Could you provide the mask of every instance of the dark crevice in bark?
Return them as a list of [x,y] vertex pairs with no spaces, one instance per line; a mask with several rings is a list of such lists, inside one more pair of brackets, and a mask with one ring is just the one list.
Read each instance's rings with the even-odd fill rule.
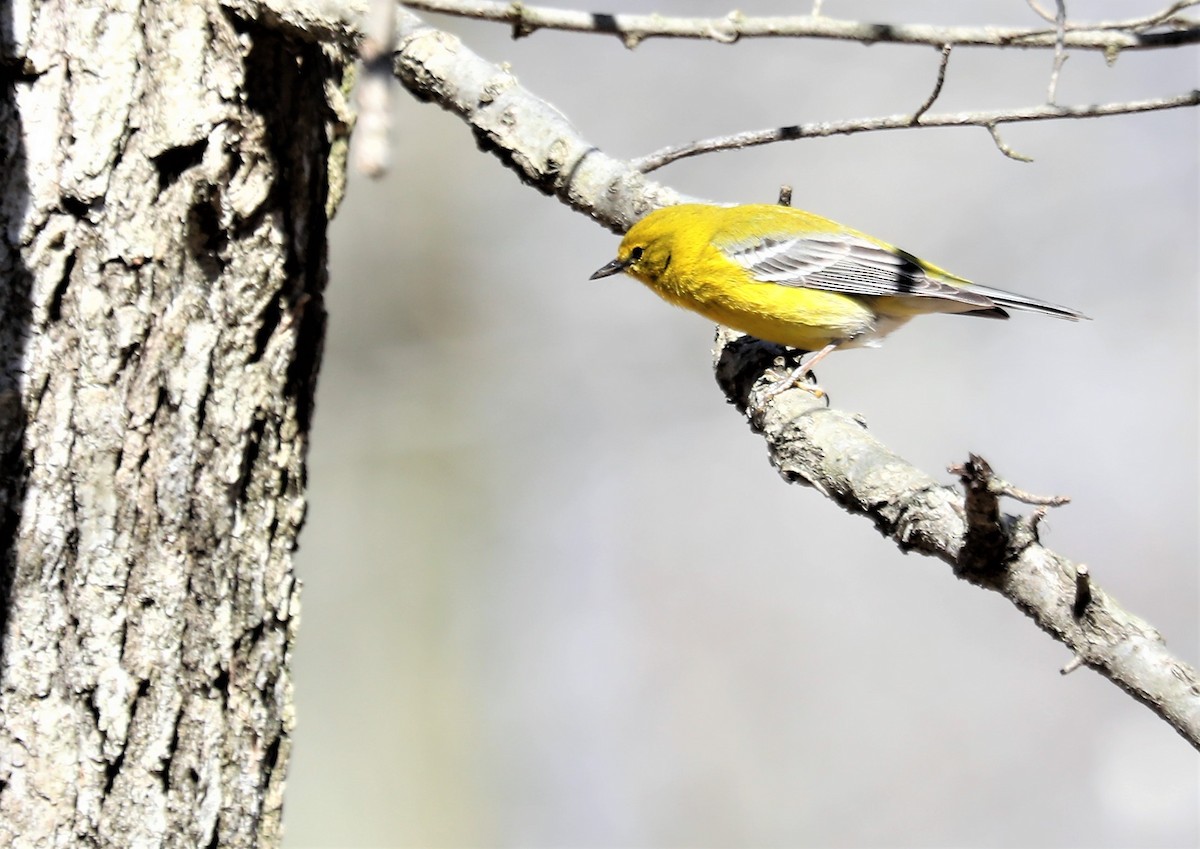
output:
[[179,179],[185,172],[201,163],[207,146],[207,140],[200,140],[192,144],[172,148],[151,159],[158,171],[159,187],[160,193]]
[[47,315],[50,322],[55,323],[61,320],[62,303],[70,283],[70,278],[75,266],[77,254],[72,250],[65,260],[60,279],[51,297],[47,311]]
[[255,420],[247,436],[242,458],[241,473],[235,487],[235,496],[238,501],[243,501],[249,491],[264,434],[267,426],[266,419],[259,415]]
[[218,191],[211,187],[202,187],[197,198],[189,208],[187,223],[188,246],[190,254],[210,280],[218,279],[223,269],[222,255],[228,247],[228,235],[221,224]]
[[[31,334],[31,307],[32,271],[25,265],[21,246],[9,240],[18,234],[17,223],[5,220],[0,228],[0,276],[5,282],[0,288],[0,463],[4,463],[0,471],[0,685],[4,676],[10,609],[17,568],[16,542],[28,478],[28,471],[24,440],[28,412],[23,402],[21,365],[26,359],[26,346]],[[0,191],[9,203],[7,209],[26,209],[30,202],[26,173],[28,165],[21,116],[16,103],[16,86],[27,86],[37,77],[20,73],[6,74],[0,89],[0,123],[7,128],[0,136]],[[0,44],[14,45],[13,5],[6,3],[0,6]]]
[[[283,321],[299,322],[298,343],[288,373],[285,393],[296,401],[298,424],[302,434],[309,431],[327,320],[322,297],[326,281],[326,233],[328,222],[324,207],[329,190],[327,169],[312,166],[313,133],[325,137],[327,123],[336,120],[324,98],[311,97],[312,89],[334,74],[330,59],[318,45],[272,33],[268,37],[262,25],[234,18],[234,26],[251,36],[253,45],[246,58],[247,105],[261,115],[269,127],[266,135],[279,175],[271,192],[289,191],[293,196],[276,205],[284,215],[284,226],[289,235],[285,284],[277,306]],[[261,336],[257,348],[264,349],[270,336]],[[302,211],[305,217],[297,220],[295,212]]]

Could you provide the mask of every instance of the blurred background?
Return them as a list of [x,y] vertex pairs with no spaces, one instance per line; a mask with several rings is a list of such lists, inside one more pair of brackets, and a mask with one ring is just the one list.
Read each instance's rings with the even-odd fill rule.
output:
[[[1196,753],[1162,721],[1089,669],[1059,676],[1070,655],[1002,599],[956,581],[945,564],[903,553],[811,490],[785,485],[768,465],[764,445],[716,388],[709,362],[713,328],[622,276],[589,283],[587,276],[614,255],[618,239],[479,153],[465,124],[396,90],[393,172],[380,183],[355,175],[333,230],[329,331],[310,460],[310,511],[297,563],[305,588],[295,671],[298,720],[285,817],[288,847],[1195,847],[1200,840],[1200,781]],[[685,193],[724,202],[774,202],[781,183],[795,186],[795,204],[891,241],[965,277],[1082,309],[1095,319],[1079,325],[1023,314],[1006,323],[937,316],[916,320],[877,349],[837,353],[819,369],[836,406],[862,414],[874,435],[948,484],[946,466],[979,451],[1003,477],[1032,492],[1072,496],[1042,527],[1046,545],[1082,563],[1126,607],[1152,623],[1186,662],[1200,662],[1197,500],[1200,124],[1195,110],[1005,127],[1002,137],[1033,164],[1005,159],[983,129],[918,130],[796,142],[687,160],[653,175]],[[911,112],[932,90],[939,54],[930,48],[787,40],[718,43],[652,40],[629,52],[615,38],[542,32],[514,43],[505,27],[427,16],[493,62],[509,61],[523,86],[554,104],[606,154],[633,158],[665,145],[753,128]],[[1122,54],[1111,68],[1098,53],[1072,53],[1059,82],[1059,102],[1078,104],[1178,95],[1198,85],[1197,49]],[[1041,104],[1053,54],[957,49],[936,112]],[[825,15],[896,23],[1038,25],[1024,0],[880,3],[825,0]],[[1071,2],[1071,16],[1096,20],[1150,14],[1166,0]],[[657,0],[654,12],[724,16],[729,1]],[[808,2],[744,2],[745,15],[807,13]],[[651,11],[647,4],[611,1],[595,11]]]

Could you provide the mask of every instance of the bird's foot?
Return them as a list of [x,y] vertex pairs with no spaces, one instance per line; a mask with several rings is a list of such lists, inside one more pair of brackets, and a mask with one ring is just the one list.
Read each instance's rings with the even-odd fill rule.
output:
[[776,359],[774,368],[767,373],[779,374],[782,369],[785,376],[770,383],[757,393],[752,407],[760,414],[765,412],[765,405],[771,399],[791,389],[796,388],[806,391],[818,399],[825,401],[826,407],[831,405],[830,395],[819,385],[812,366],[831,350],[833,346],[829,347],[812,355],[805,351],[796,349],[788,349],[782,357]]
[[783,378],[771,384],[763,390],[760,396],[760,404],[780,394],[793,388],[801,389],[810,393],[818,399],[825,399],[827,406],[830,402],[828,393],[819,385],[815,374],[808,365],[802,364],[790,372]]

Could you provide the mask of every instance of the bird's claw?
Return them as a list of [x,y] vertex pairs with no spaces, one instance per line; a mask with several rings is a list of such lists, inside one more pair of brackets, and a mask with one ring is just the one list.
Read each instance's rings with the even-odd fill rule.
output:
[[830,403],[830,398],[828,394],[817,382],[816,374],[806,365],[802,364],[791,371],[783,378],[774,382],[764,389],[760,396],[760,404],[764,403],[774,397],[793,388],[801,389],[808,392],[818,399],[825,400],[827,407]]

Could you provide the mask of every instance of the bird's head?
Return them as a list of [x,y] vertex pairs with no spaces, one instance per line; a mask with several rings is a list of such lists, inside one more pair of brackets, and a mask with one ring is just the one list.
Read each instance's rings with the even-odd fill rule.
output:
[[618,249],[617,258],[606,264],[589,277],[593,280],[624,272],[640,280],[648,282],[657,280],[670,264],[675,232],[669,221],[661,214],[667,210],[660,210],[643,218],[633,225],[624,237]]

